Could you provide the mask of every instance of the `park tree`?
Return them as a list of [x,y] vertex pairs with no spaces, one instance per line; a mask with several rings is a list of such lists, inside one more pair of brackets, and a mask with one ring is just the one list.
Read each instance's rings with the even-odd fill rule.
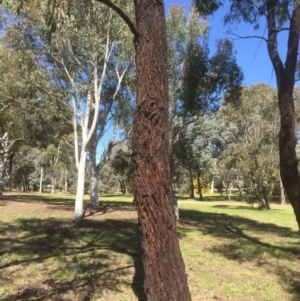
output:
[[270,87],[264,84],[258,84],[248,88],[244,86],[238,103],[223,102],[222,110],[221,111],[227,127],[227,131],[231,131],[233,137],[235,137],[227,148],[220,163],[226,165],[228,169],[234,170],[234,179],[237,184],[240,178],[245,185],[238,185],[242,196],[242,186],[251,186],[256,200],[259,202],[261,208],[270,209],[270,203],[269,199],[274,178],[279,179],[278,145],[279,115],[276,99],[276,91]]
[[182,165],[189,175],[190,197],[194,199],[194,178],[200,178],[201,170],[204,177],[204,166],[208,164],[209,140],[206,126],[208,117],[219,109],[220,102],[224,95],[229,99],[237,96],[243,76],[235,58],[235,53],[232,43],[227,40],[217,41],[216,53],[210,56],[208,45],[208,39],[209,31],[205,17],[192,8],[187,17],[183,7],[174,5],[170,9],[167,21],[167,29],[169,60],[169,84],[170,106],[170,136],[171,170],[175,171],[177,165]]
[[[264,22],[266,29],[266,36],[253,35],[252,38],[258,38],[265,42],[271,62],[275,72],[278,94],[278,102],[280,114],[279,149],[281,179],[287,195],[294,211],[300,232],[300,180],[298,166],[298,159],[296,151],[296,138],[294,92],[294,87],[296,78],[299,74],[299,64],[297,60],[299,52],[300,24],[300,4],[298,0],[293,0],[283,1],[277,0],[259,1],[255,2],[251,1],[244,1],[230,0],[230,9],[228,13],[225,17],[225,24],[244,21],[254,26],[254,29],[259,29],[260,22]],[[206,10],[208,6],[212,14],[223,3],[220,1],[202,1],[194,0],[199,11]],[[285,32],[286,34],[286,50],[282,56],[279,51],[278,40],[278,36]],[[238,33],[233,33],[240,38],[244,38]],[[247,36],[246,38],[251,38],[251,36]]]
[[[67,23],[57,33],[53,33],[49,50],[55,69],[53,76],[63,79],[61,84],[66,85],[69,94],[70,102],[73,110],[75,157],[78,170],[78,177],[75,207],[75,221],[80,221],[83,216],[83,201],[87,154],[88,155],[90,175],[90,201],[92,205],[98,205],[98,175],[108,157],[114,142],[117,130],[120,123],[119,102],[125,102],[125,98],[118,95],[122,88],[122,82],[131,64],[131,58],[126,50],[126,43],[128,33],[113,10],[92,1],[85,3],[73,1],[73,17],[77,25],[75,32],[73,22]],[[104,151],[98,164],[97,152],[100,140],[112,125],[114,128],[112,136]],[[86,28],[90,29],[86,35]]]
[[[167,50],[164,5],[163,1],[159,2],[137,1],[135,5],[135,23],[119,6],[115,8],[127,23],[133,32],[136,52],[137,87],[137,97],[133,128],[133,154],[132,158],[134,182],[134,196],[137,206],[143,254],[143,262],[145,273],[145,289],[147,300],[191,300],[184,265],[181,254],[176,229],[176,221],[172,203],[171,192],[169,156],[168,119],[168,87],[167,64]],[[114,7],[112,2],[105,0],[101,2]]]
[[126,196],[130,193],[132,193],[132,175],[131,171],[130,160],[131,154],[128,148],[127,144],[123,143],[118,146],[118,148],[114,153],[112,159],[110,163],[111,168],[118,178],[119,183],[122,194]]
[[[135,1],[135,21],[122,8],[109,0],[102,0],[101,2],[114,9],[125,21],[133,33],[136,57],[137,83],[137,97],[133,128],[133,155],[134,195],[136,199],[143,254],[143,262],[145,274],[145,289],[147,300],[180,300],[184,301],[191,300],[184,264],[181,254],[176,229],[176,220],[173,208],[170,187],[169,143],[168,132],[168,100],[167,53],[164,2],[150,1]],[[48,24],[50,31],[59,30],[58,25],[61,18],[51,18],[60,11],[68,12],[72,2],[62,0],[53,2],[59,5],[53,6],[52,1],[45,1],[43,5],[49,5],[50,10],[48,16],[52,23]],[[26,5],[27,0],[21,3]]]
[[[67,121],[70,115],[68,110],[62,110],[58,100],[63,93],[61,90],[56,90],[49,78],[48,74],[43,66],[44,62],[40,57],[40,45],[36,30],[32,25],[32,23],[22,18],[10,16],[9,21],[5,23],[4,29],[1,38],[1,49],[0,54],[1,58],[0,71],[1,84],[0,89],[1,100],[0,121],[1,132],[8,133],[10,142],[16,140],[19,146],[21,141],[23,146],[40,147],[45,147],[52,142],[54,137],[58,137],[70,130],[70,125]],[[11,183],[10,188],[12,188],[12,177],[13,163],[18,151],[17,144],[11,150],[7,159],[8,164],[7,173]],[[9,13],[1,11],[2,15]]]

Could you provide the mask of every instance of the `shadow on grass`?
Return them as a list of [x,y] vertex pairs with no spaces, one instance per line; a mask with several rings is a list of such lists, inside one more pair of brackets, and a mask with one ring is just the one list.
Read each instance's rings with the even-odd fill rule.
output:
[[[14,195],[5,195],[3,200],[0,200],[0,206],[5,206],[7,201],[11,201],[25,203],[43,203],[49,205],[53,205],[52,209],[60,209],[70,211],[74,210],[74,206],[75,196],[72,197],[64,195],[55,195],[32,194],[21,193]],[[128,198],[128,201],[124,201],[116,199],[117,195],[108,195],[112,198],[108,200],[102,200],[100,197],[100,203],[105,206],[116,208],[120,211],[125,206],[124,210],[131,210],[133,211],[137,209],[134,204],[132,198]],[[85,204],[88,204],[88,201],[85,201]]]
[[[269,223],[263,223],[247,218],[220,213],[202,212],[195,210],[187,210],[183,209],[180,211],[179,230],[179,237],[184,238],[191,229],[199,231],[204,235],[212,236],[218,239],[216,244],[209,244],[203,248],[212,253],[216,253],[229,259],[237,261],[241,263],[246,262],[251,262],[261,267],[262,265],[269,272],[278,276],[281,282],[286,284],[286,290],[294,296],[293,301],[300,301],[300,271],[296,271],[280,263],[281,260],[286,260],[294,262],[298,265],[300,258],[300,246],[299,233],[287,227],[282,227]],[[263,238],[267,237],[265,242]],[[266,241],[272,241],[272,243],[266,242]]]
[[[188,200],[192,200],[201,202],[203,201],[206,202],[224,201],[228,202],[228,198],[225,194],[223,195],[214,195],[204,196],[202,201],[199,198],[200,197],[194,197],[196,198],[192,199],[188,196],[179,196],[176,198],[180,201]],[[232,195],[231,198],[232,201],[240,201],[240,196],[238,195]]]
[[[23,300],[90,300],[95,297],[99,297],[107,290],[118,292],[121,285],[130,286],[128,290],[133,290],[139,301],[147,300],[143,289],[143,280],[144,276],[138,230],[136,221],[124,221],[109,219],[102,221],[85,220],[78,226],[66,220],[52,218],[46,219],[32,218],[28,219],[19,219],[16,224],[1,224],[0,248],[0,270],[2,287],[11,270],[20,270],[19,277],[25,277],[24,281],[26,282],[26,274],[30,273],[31,281],[17,289],[13,288],[5,297],[6,301]],[[22,269],[27,270],[29,266],[31,270],[22,275]],[[133,274],[133,269],[135,273],[133,279],[129,281],[128,277]],[[35,275],[39,283],[35,283]],[[39,275],[34,274],[39,270]],[[119,258],[118,254],[123,254]]]
[[63,204],[70,203],[74,203],[75,197],[76,196],[68,195],[60,195],[52,194],[54,195],[37,194],[17,193],[18,194],[4,195],[3,199],[7,201],[25,202],[29,202],[48,203],[46,204],[53,203],[59,203]]

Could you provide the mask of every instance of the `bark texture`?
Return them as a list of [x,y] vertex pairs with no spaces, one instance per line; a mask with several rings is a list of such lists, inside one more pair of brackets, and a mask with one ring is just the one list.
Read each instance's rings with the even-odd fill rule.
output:
[[96,159],[96,153],[97,143],[96,139],[92,139],[90,143],[91,146],[89,150],[89,161],[90,181],[90,205],[95,206],[99,206],[99,193],[98,180],[99,170],[97,166]]
[[279,139],[280,169],[281,179],[288,198],[293,208],[300,232],[300,179],[298,169],[298,159],[296,154],[295,119],[295,112],[293,96],[295,80],[295,72],[299,46],[300,16],[300,2],[295,1],[294,7],[290,21],[288,42],[287,49],[287,54],[285,64],[282,62],[277,49],[277,36],[278,32],[276,26],[276,10],[277,0],[267,1],[268,42],[267,42],[268,52],[276,74],[281,123],[280,128]]
[[136,23],[139,33],[135,39],[137,71],[137,100],[134,118],[133,143],[133,155],[132,159],[134,178],[134,196],[137,206],[142,247],[145,276],[144,286],[148,301],[168,301],[175,300],[179,301],[191,300],[187,282],[184,264],[181,254],[176,229],[176,219],[173,209],[169,164],[168,111],[167,58],[167,52],[164,7],[163,2],[158,0],[135,0],[136,16]]

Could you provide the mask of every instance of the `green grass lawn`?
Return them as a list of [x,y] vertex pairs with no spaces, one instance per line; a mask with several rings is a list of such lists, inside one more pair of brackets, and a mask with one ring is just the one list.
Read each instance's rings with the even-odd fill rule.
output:
[[[101,201],[106,207],[105,211],[86,216],[82,224],[78,226],[72,222],[74,202],[74,196],[59,194],[23,194],[7,193],[0,202],[0,300],[86,300],[125,301],[144,300],[142,258],[139,240],[136,211],[131,198],[115,195],[101,196]],[[228,300],[255,301],[266,300],[283,301],[287,300],[296,301],[300,300],[300,243],[293,211],[289,205],[281,206],[272,204],[272,210],[268,211],[259,210],[248,204],[236,201],[228,202],[217,196],[209,196],[202,202],[186,199],[179,199],[180,217],[178,224],[178,232],[192,296],[192,300]]]

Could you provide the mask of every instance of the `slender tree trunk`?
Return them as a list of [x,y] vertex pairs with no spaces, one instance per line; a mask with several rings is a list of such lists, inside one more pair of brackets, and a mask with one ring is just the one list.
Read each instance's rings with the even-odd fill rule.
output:
[[280,188],[281,204],[282,205],[286,205],[286,201],[284,189],[281,178],[280,172],[279,172]]
[[127,192],[125,183],[124,179],[119,179],[120,189],[123,195],[125,196]]
[[174,191],[172,183],[171,184],[171,194],[173,206],[173,208],[176,218],[179,219],[179,214],[178,201]]
[[231,201],[231,184],[230,182],[227,186],[224,180],[222,183],[224,188],[225,188],[225,190],[227,195],[228,201]]
[[137,97],[136,110],[134,116],[133,143],[133,154],[132,159],[134,179],[134,197],[136,201],[143,254],[143,262],[145,274],[144,287],[148,301],[182,301],[191,300],[187,282],[184,264],[180,251],[176,228],[176,218],[174,213],[170,187],[171,187],[169,158],[168,119],[168,93],[167,70],[167,51],[164,6],[163,1],[145,0],[135,1],[137,27],[140,31],[135,40],[137,75]]
[[75,213],[74,220],[75,222],[79,222],[82,220],[83,216],[83,203],[84,193],[85,173],[86,159],[87,155],[87,151],[84,149],[82,149],[79,163],[78,168],[78,173],[77,186],[75,204]]
[[3,196],[3,192],[5,188],[5,184],[6,170],[7,165],[8,161],[8,156],[5,152],[3,161],[2,165],[2,169],[0,173],[0,198],[4,197]]
[[51,182],[51,193],[55,193],[55,190],[56,180],[52,175]]
[[199,200],[202,201],[203,201],[203,197],[201,185],[201,172],[199,171],[198,170],[197,177],[198,190],[199,196]]
[[15,156],[15,152],[12,152],[9,156],[9,190],[12,191],[13,189],[13,173],[12,175],[13,167],[13,160]]
[[194,191],[195,189],[193,179],[193,173],[191,167],[189,170],[190,189],[190,198],[195,199],[195,195]]
[[67,170],[65,170],[64,183],[64,192],[67,193],[68,191],[68,185],[67,174],[68,174]]
[[89,161],[90,181],[90,205],[95,206],[99,206],[99,193],[98,176],[99,172],[97,167],[96,158],[96,145],[94,146],[96,143],[93,139],[90,143],[91,146],[89,152]]
[[40,176],[40,182],[39,189],[39,193],[42,193],[43,191],[43,167],[41,167]]

